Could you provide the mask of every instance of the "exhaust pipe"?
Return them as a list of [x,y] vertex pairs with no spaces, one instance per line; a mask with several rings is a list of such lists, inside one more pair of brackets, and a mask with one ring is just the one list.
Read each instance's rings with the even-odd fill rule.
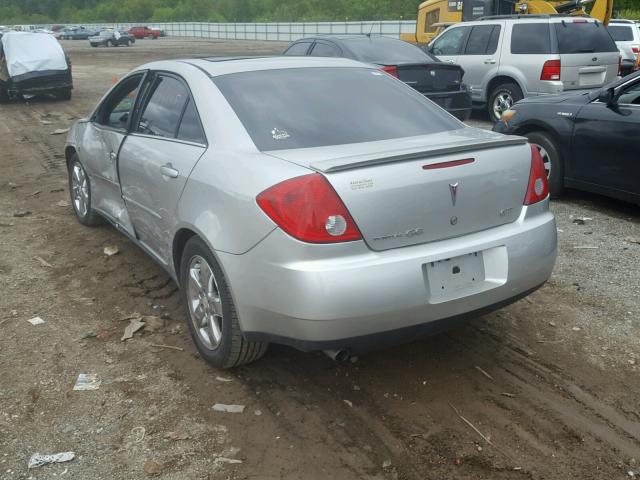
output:
[[346,362],[351,358],[351,352],[347,349],[343,349],[341,350],[323,350],[324,354],[334,361],[341,363]]

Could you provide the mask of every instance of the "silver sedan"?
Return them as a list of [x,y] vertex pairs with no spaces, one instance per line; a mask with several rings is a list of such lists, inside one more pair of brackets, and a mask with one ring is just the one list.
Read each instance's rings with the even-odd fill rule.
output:
[[344,58],[206,59],[156,62],[135,69],[110,90],[89,117],[79,120],[69,132],[66,149],[71,196],[77,219],[90,227],[106,219],[164,267],[182,289],[191,335],[202,357],[217,367],[233,367],[263,356],[269,342],[288,344],[303,350],[325,350],[341,357],[377,346],[410,339],[514,302],[541,286],[552,273],[557,251],[555,219],[549,209],[547,180],[540,155],[522,139],[470,128],[397,79],[376,68]]

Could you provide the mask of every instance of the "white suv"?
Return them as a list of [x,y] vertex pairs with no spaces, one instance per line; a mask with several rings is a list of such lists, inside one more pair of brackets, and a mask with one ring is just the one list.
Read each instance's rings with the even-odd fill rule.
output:
[[630,74],[639,69],[640,55],[640,26],[633,21],[629,20],[611,20],[609,24],[608,29],[620,51],[622,57],[621,72],[624,75]]
[[475,21],[456,24],[446,29],[429,44],[428,50],[442,60],[461,65],[465,71],[464,81],[470,88],[474,103],[486,105],[490,118],[495,121],[514,103],[526,96],[558,93],[569,90],[598,88],[616,79],[619,73],[620,53],[608,30],[599,22],[589,17],[582,17],[555,15],[512,15],[488,17]]

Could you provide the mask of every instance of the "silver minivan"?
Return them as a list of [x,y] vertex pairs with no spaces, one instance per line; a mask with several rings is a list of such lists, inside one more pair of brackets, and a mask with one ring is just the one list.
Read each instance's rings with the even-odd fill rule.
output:
[[619,75],[620,53],[609,32],[603,24],[589,17],[546,15],[489,16],[476,21],[457,24],[446,29],[429,44],[428,50],[442,60],[461,65],[465,71],[464,82],[470,87],[474,103],[486,105],[490,118],[495,121],[515,102],[527,96],[558,93],[569,90],[598,88],[613,80]]
[[640,59],[640,25],[633,21],[629,20],[611,20],[608,26],[608,29],[620,51],[622,57],[621,64],[621,71],[622,75],[627,75],[639,69]]

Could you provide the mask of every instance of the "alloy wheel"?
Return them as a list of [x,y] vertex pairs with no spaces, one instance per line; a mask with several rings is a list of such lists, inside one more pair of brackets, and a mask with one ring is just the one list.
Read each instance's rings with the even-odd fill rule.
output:
[[73,203],[75,209],[79,216],[83,217],[87,216],[89,203],[89,186],[87,177],[85,172],[81,165],[77,162],[73,165],[71,181],[71,184]]
[[223,325],[223,312],[221,295],[213,271],[205,259],[196,254],[189,262],[188,273],[187,298],[191,320],[195,330],[203,346],[209,350],[216,350],[222,341]]
[[514,103],[512,95],[508,92],[502,91],[494,98],[493,105],[493,111],[496,118],[499,119],[501,118],[503,113],[509,109]]

